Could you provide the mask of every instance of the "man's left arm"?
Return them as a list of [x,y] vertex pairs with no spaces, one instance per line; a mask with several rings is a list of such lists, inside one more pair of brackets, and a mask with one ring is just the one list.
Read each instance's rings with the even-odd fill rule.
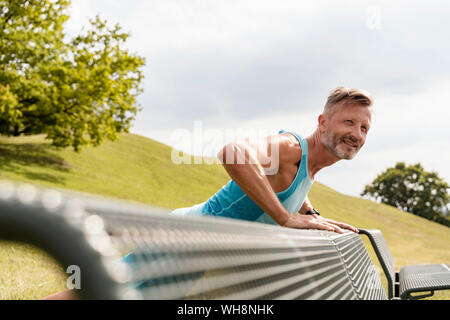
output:
[[[358,229],[348,224],[340,222],[334,221],[335,220],[325,218],[320,215],[316,214],[311,215],[317,219],[318,219],[337,226],[343,229],[351,230],[352,231],[356,233],[359,233]],[[307,195],[302,206],[298,212],[298,213],[303,214],[304,214],[309,211],[313,211],[314,208],[311,203],[308,197]]]
[[301,214],[305,214],[306,212],[311,211],[314,209],[308,197],[309,196],[306,196],[302,206],[298,212]]

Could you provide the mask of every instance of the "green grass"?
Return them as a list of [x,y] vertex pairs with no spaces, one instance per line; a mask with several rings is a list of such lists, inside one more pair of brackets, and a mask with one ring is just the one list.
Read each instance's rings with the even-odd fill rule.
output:
[[85,149],[80,153],[76,153],[69,149],[57,150],[53,148],[40,136],[13,138],[0,138],[0,178],[5,178],[42,184],[48,186],[75,190],[141,202],[169,208],[188,206],[211,195],[227,181],[227,173],[218,165],[174,165],[171,160],[171,148],[165,145],[138,135],[128,134],[123,134],[117,142],[106,141],[102,146],[96,148],[90,147]]
[[[221,165],[175,165],[171,160],[172,148],[144,137],[132,134],[122,134],[117,142],[107,141],[98,148],[87,147],[80,154],[68,149],[56,150],[41,136],[10,138],[0,137],[0,179],[9,179],[53,187],[73,190],[130,200],[167,208],[175,208],[188,206],[205,201],[230,179]],[[382,230],[395,259],[397,268],[410,264],[423,263],[450,263],[450,229],[446,227],[398,210],[392,207],[341,194],[316,181],[310,193],[310,200],[324,216],[349,223],[360,228],[376,228]],[[65,273],[47,254],[29,245],[2,241],[0,245],[0,299],[38,299],[65,288]],[[435,294],[434,299],[450,299],[450,291],[442,291]],[[369,249],[372,258],[376,260],[373,251]]]
[[43,251],[29,244],[17,243],[3,240],[0,244],[0,300],[11,299],[17,300],[20,299],[38,299],[59,291],[64,290],[66,283],[66,276],[59,264]]

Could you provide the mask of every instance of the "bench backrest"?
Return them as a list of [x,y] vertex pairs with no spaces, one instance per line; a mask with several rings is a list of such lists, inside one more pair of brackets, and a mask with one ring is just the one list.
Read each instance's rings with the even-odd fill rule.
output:
[[314,230],[297,230],[262,224],[228,219],[181,217],[154,215],[143,217],[129,213],[125,216],[117,211],[114,215],[109,211],[108,217],[104,216],[107,227],[118,245],[124,252],[133,250],[128,261],[134,275],[130,282],[145,299],[347,299],[387,299],[379,277],[359,236],[353,233],[339,234]]
[[350,277],[360,300],[383,300],[387,299],[386,293],[380,281],[379,275],[373,264],[361,238],[361,237],[353,233],[349,233],[344,236],[332,234],[334,238],[333,240],[341,254]]
[[[108,244],[109,236],[105,234],[101,228],[95,226],[96,221],[84,212],[77,203],[69,199],[64,199],[56,191],[45,191],[41,192],[28,186],[21,186],[17,188],[13,185],[8,183],[0,183],[0,240],[18,241],[35,245],[50,254],[62,267],[65,272],[69,266],[77,265],[81,271],[81,289],[77,291],[81,298],[90,299],[117,299],[121,296],[118,279],[108,271],[107,266],[112,265],[115,254],[114,247]],[[9,276],[2,273],[2,277]],[[103,244],[101,248],[97,244]]]
[[121,299],[132,298],[155,299],[386,299],[382,285],[360,237],[353,233],[340,234],[314,230],[297,230],[276,226],[226,219],[199,217],[174,217],[157,209],[106,199],[65,196],[60,193],[50,193],[34,189],[32,197],[21,195],[16,188],[6,192],[0,188],[0,238],[36,242],[65,265],[79,265],[83,276],[81,296],[92,299]]
[[390,250],[385,240],[381,231],[376,229],[359,229],[360,233],[368,236],[381,265],[388,281],[388,291],[389,299],[393,298],[395,294],[395,290],[396,276],[394,260]]

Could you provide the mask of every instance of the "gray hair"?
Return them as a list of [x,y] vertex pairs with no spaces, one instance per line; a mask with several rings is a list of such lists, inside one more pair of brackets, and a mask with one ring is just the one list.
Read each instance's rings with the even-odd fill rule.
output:
[[339,86],[330,92],[326,103],[324,109],[323,114],[330,114],[336,105],[341,104],[339,103],[346,104],[358,104],[362,106],[366,106],[369,107],[373,105],[373,100],[369,93],[363,90],[359,89],[351,89],[341,86]]

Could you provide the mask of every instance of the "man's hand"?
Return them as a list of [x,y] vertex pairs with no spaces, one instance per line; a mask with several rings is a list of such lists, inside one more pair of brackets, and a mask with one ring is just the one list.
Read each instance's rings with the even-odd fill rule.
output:
[[358,229],[350,225],[325,218],[321,216],[315,214],[311,215],[305,215],[289,214],[289,216],[285,223],[281,226],[300,229],[315,229],[331,231],[339,233],[344,233],[343,229],[347,229],[352,231],[358,234]]

